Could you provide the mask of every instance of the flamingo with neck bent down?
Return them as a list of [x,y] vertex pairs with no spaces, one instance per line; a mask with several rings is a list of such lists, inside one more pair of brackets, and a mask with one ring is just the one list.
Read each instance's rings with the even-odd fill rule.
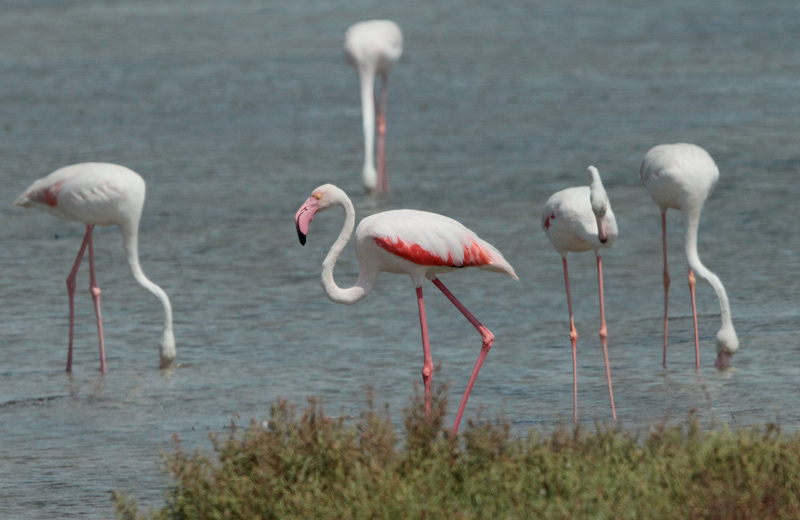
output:
[[131,273],[136,281],[155,296],[161,302],[164,312],[164,328],[160,351],[161,368],[169,366],[176,356],[175,344],[172,326],[172,311],[168,296],[162,289],[147,278],[140,267],[138,255],[138,229],[145,197],[145,182],[138,174],[123,166],[105,163],[82,163],[61,168],[36,181],[14,202],[14,206],[30,207],[40,209],[63,220],[83,222],[86,226],[86,232],[73,266],[67,278],[69,305],[69,343],[66,370],[71,372],[73,347],[75,279],[84,253],[88,247],[90,278],[90,290],[94,303],[98,330],[101,372],[105,374],[106,366],[100,300],[100,290],[96,282],[92,236],[95,225],[116,225],[120,228],[126,260]]
[[[344,48],[348,62],[358,71],[360,82],[365,153],[363,169],[363,182],[366,190],[381,193],[389,190],[385,159],[385,144],[388,73],[392,66],[402,55],[403,47],[402,33],[397,24],[389,20],[370,20],[354,24],[346,31]],[[373,151],[376,122],[378,138],[378,167],[377,172],[373,162]],[[378,74],[381,78],[380,102],[376,103],[374,89],[375,78]]]
[[719,180],[719,170],[709,153],[697,145],[685,143],[656,145],[645,154],[640,170],[640,178],[651,197],[661,210],[663,255],[664,317],[663,367],[666,367],[666,358],[668,319],[668,294],[670,282],[667,265],[666,224],[666,213],[669,208],[677,209],[683,212],[685,225],[685,248],[689,265],[688,277],[691,296],[695,342],[695,366],[699,369],[699,341],[695,295],[695,271],[713,287],[719,300],[722,323],[716,337],[716,349],[718,356],[714,365],[721,369],[727,367],[731,358],[739,348],[739,341],[732,322],[729,303],[725,288],[717,276],[701,263],[697,249],[697,240],[700,215],[704,204]]
[[356,251],[359,269],[357,282],[351,288],[340,288],[333,279],[334,265],[352,235],[355,224],[355,211],[352,203],[343,190],[330,183],[316,188],[295,214],[295,222],[300,243],[304,245],[309,226],[316,213],[338,206],[344,209],[345,221],[341,231],[322,264],[322,286],[327,297],[337,303],[352,304],[364,299],[372,290],[381,271],[409,275],[416,290],[422,338],[424,362],[422,374],[425,391],[426,414],[430,414],[431,389],[433,370],[422,292],[422,286],[425,279],[431,280],[481,334],[482,346],[459,406],[452,430],[457,432],[467,401],[482,365],[493,343],[494,335],[472,315],[439,280],[438,275],[466,267],[473,267],[506,274],[518,280],[512,267],[498,250],[457,221],[438,214],[408,209],[382,212],[363,218],[356,231]]

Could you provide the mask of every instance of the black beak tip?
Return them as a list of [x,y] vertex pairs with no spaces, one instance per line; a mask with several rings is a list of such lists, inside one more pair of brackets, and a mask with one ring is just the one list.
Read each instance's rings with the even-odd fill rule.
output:
[[302,233],[298,228],[297,231],[298,237],[300,244],[304,246],[306,242],[306,235]]
[[607,242],[607,238],[600,238],[600,242],[603,244],[605,244]]

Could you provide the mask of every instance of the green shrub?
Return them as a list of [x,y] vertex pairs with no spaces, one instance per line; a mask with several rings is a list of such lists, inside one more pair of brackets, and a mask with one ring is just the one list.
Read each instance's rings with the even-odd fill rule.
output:
[[433,396],[432,417],[427,421],[419,389],[404,413],[404,434],[397,435],[388,412],[378,413],[369,394],[365,411],[355,420],[327,417],[319,400],[311,398],[304,412],[280,399],[272,405],[269,422],[251,421],[248,429],[235,429],[226,437],[212,434],[213,457],[199,451],[188,454],[177,437],[172,452],[164,455],[164,464],[174,483],[165,493],[165,507],[142,515],[135,501],[115,492],[116,513],[119,519],[376,519],[581,518],[604,519],[717,519],[800,519],[800,435],[786,436],[776,425],[739,430],[719,426],[704,430],[693,415],[681,426],[656,425],[642,435],[598,423],[593,430],[561,427],[550,433],[532,431],[525,437],[514,436],[507,421],[469,420],[456,438],[442,428],[446,409],[446,388],[438,388]]

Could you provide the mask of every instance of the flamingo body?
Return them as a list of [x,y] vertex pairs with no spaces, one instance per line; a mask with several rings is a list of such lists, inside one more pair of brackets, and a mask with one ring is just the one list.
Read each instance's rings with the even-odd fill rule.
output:
[[705,201],[713,191],[719,179],[719,169],[706,150],[693,144],[678,143],[654,146],[644,157],[640,171],[640,178],[651,197],[664,213],[669,208],[680,210],[700,211]]
[[[366,191],[386,192],[389,188],[385,164],[385,137],[387,102],[387,89],[388,73],[392,66],[402,55],[403,47],[402,32],[396,23],[388,20],[370,20],[354,24],[346,30],[344,49],[348,62],[359,72],[365,152],[362,173]],[[380,103],[376,108],[374,85],[376,76],[380,76],[382,80]],[[378,135],[378,167],[376,171],[373,158],[376,123]]]
[[333,281],[333,267],[353,232],[355,221],[355,212],[351,201],[343,191],[334,185],[327,184],[317,188],[295,214],[295,223],[301,244],[305,244],[307,232],[315,214],[338,205],[345,209],[345,222],[340,234],[323,262],[322,285],[327,297],[337,303],[352,304],[366,297],[371,291],[381,272],[409,275],[417,292],[424,356],[423,377],[426,395],[426,411],[430,410],[431,381],[433,366],[429,345],[422,293],[424,279],[430,279],[479,331],[483,339],[482,349],[464,393],[452,430],[457,431],[466,403],[481,366],[492,344],[494,336],[444,286],[437,275],[468,267],[473,267],[503,273],[518,279],[513,268],[497,249],[455,220],[438,214],[413,210],[397,210],[378,213],[363,219],[356,232],[356,253],[359,266],[359,275],[355,285],[349,288],[341,288]]
[[358,69],[366,69],[376,74],[387,73],[395,62],[401,57],[403,49],[403,42],[402,33],[399,27],[395,22],[388,20],[370,20],[356,23],[349,27],[345,34],[345,49],[348,60],[352,66]]
[[[424,278],[466,267],[474,267],[516,276],[513,269],[496,249],[460,223],[448,217],[430,212],[403,209],[383,212],[364,218],[356,230],[357,253],[360,263],[371,263],[380,266],[380,270],[400,274],[410,274],[418,286]],[[373,251],[369,245],[372,241],[383,251]],[[360,259],[366,254],[372,256],[368,262],[364,262]]]
[[589,166],[588,171],[589,186],[567,188],[552,195],[548,200],[542,212],[541,221],[542,228],[553,246],[562,258],[570,322],[570,339],[572,344],[573,366],[574,421],[578,421],[577,392],[577,331],[574,324],[571,301],[567,263],[567,252],[582,252],[594,250],[597,258],[598,279],[601,323],[600,334],[605,363],[608,387],[612,411],[612,418],[616,419],[615,407],[607,348],[607,330],[604,311],[602,267],[600,250],[613,245],[618,233],[616,220],[598,171],[594,166]]
[[104,226],[113,225],[122,225],[128,220],[140,218],[145,196],[145,183],[139,175],[125,167],[113,164],[85,163],[63,167],[35,182],[14,202],[15,206],[31,207],[42,210],[60,219]]
[[83,242],[67,281],[70,310],[70,326],[67,370],[71,371],[74,312],[73,303],[75,278],[85,250],[88,246],[90,265],[90,288],[95,304],[100,348],[101,372],[105,372],[105,360],[100,307],[100,290],[95,281],[92,233],[95,225],[107,226],[115,225],[120,228],[127,262],[134,279],[158,298],[164,307],[165,321],[160,353],[162,367],[168,366],[175,357],[175,345],[172,327],[172,313],[168,296],[161,288],[146,278],[139,265],[138,252],[138,228],[145,197],[145,182],[138,174],[123,166],[105,163],[82,163],[61,168],[36,181],[17,198],[13,205],[39,209],[59,218],[69,221],[79,221],[88,226]]
[[597,221],[589,203],[591,192],[589,186],[583,186],[564,189],[554,194],[548,199],[542,214],[542,227],[557,252],[563,256],[568,252],[583,252],[612,246],[617,236],[617,225],[614,213],[609,206],[606,216],[608,229],[606,242],[601,243],[599,238]]
[[718,355],[715,365],[720,368],[726,367],[739,346],[738,337],[733,326],[727,294],[719,278],[701,263],[697,250],[697,236],[701,211],[706,200],[714,190],[719,178],[719,169],[708,152],[697,145],[685,143],[656,145],[644,155],[640,170],[640,178],[654,202],[659,206],[662,214],[662,233],[664,264],[665,309],[664,314],[664,354],[663,363],[666,367],[666,356],[668,321],[668,294],[670,282],[667,265],[666,228],[666,211],[671,208],[683,211],[686,230],[685,237],[685,246],[689,267],[689,283],[692,301],[695,338],[696,366],[699,367],[699,340],[695,299],[695,272],[710,283],[716,292],[720,304],[722,325],[717,334],[716,348]]

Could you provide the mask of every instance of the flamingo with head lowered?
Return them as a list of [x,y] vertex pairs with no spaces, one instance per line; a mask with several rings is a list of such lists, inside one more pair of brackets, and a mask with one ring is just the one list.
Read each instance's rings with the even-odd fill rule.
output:
[[612,246],[617,236],[618,231],[615,217],[598,171],[594,166],[588,166],[589,186],[567,188],[552,195],[545,205],[541,218],[542,228],[556,250],[562,257],[570,322],[570,337],[572,345],[573,367],[574,422],[578,421],[577,394],[577,376],[576,348],[578,335],[574,323],[570,294],[567,264],[567,252],[595,251],[597,262],[601,326],[599,333],[603,350],[613,420],[616,420],[615,408],[607,348],[607,327],[605,322],[602,266],[600,249]]
[[[363,182],[366,190],[381,193],[389,190],[385,161],[385,143],[388,73],[394,63],[400,58],[403,48],[402,32],[396,23],[388,20],[370,20],[357,23],[348,28],[345,35],[345,51],[348,62],[358,71],[360,82],[365,153],[363,169]],[[378,139],[378,167],[377,172],[373,162],[374,137],[377,120]],[[377,75],[381,77],[380,103],[376,106],[374,90],[374,82]]]
[[433,368],[421,287],[425,279],[431,280],[482,335],[482,347],[461,400],[452,431],[457,432],[469,395],[484,361],[493,343],[494,335],[472,315],[439,280],[438,275],[467,267],[473,267],[506,274],[518,280],[513,269],[498,250],[457,221],[438,214],[408,209],[382,212],[363,218],[356,231],[356,251],[359,269],[357,282],[350,288],[340,288],[333,279],[334,265],[350,238],[355,225],[355,211],[352,203],[344,191],[333,185],[327,184],[316,188],[295,214],[295,222],[300,243],[304,245],[309,226],[316,213],[338,206],[344,209],[345,221],[341,231],[322,264],[322,287],[328,298],[337,303],[352,304],[364,299],[372,290],[381,272],[409,275],[416,290],[422,339],[424,361],[422,374],[425,391],[426,413],[430,414],[431,388]]
[[697,251],[697,238],[700,216],[704,203],[715,187],[719,178],[718,167],[706,150],[694,144],[676,143],[655,146],[645,154],[640,170],[640,178],[651,197],[661,210],[663,255],[664,314],[663,364],[666,368],[666,358],[668,319],[668,294],[670,283],[667,264],[666,225],[666,211],[670,208],[681,210],[684,214],[685,228],[685,248],[689,265],[688,277],[691,296],[695,339],[695,366],[699,369],[699,342],[695,296],[695,271],[714,288],[720,304],[722,325],[716,336],[716,349],[718,356],[714,364],[721,369],[727,367],[731,358],[740,346],[732,321],[728,299],[724,286],[716,275],[705,267],[700,260]]
[[95,276],[92,233],[95,225],[115,225],[120,228],[126,260],[134,279],[161,302],[164,312],[164,328],[160,350],[161,368],[169,366],[176,356],[175,344],[172,326],[172,311],[168,296],[162,289],[147,278],[140,267],[138,255],[138,229],[145,197],[145,182],[138,174],[123,166],[104,163],[82,163],[61,168],[36,181],[17,198],[13,205],[40,209],[63,220],[83,222],[86,226],[86,232],[73,266],[67,278],[69,305],[69,343],[66,370],[71,372],[73,347],[75,279],[85,251],[88,247],[90,278],[90,290],[94,303],[98,330],[101,372],[105,374],[106,368],[99,289]]

